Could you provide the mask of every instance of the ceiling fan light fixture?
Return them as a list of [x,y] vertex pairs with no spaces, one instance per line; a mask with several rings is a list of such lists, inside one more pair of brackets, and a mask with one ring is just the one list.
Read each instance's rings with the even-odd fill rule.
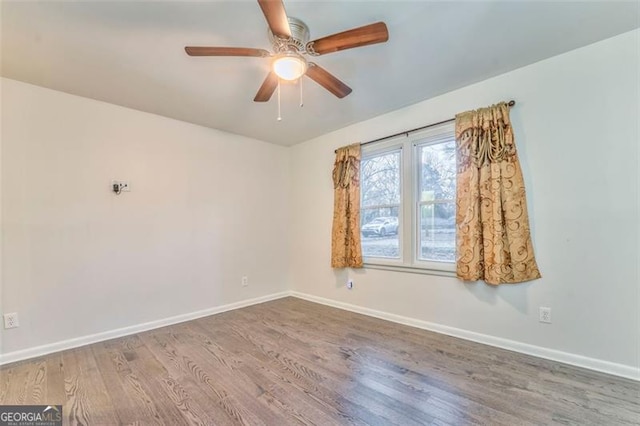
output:
[[289,81],[295,81],[306,73],[308,65],[306,59],[296,52],[288,51],[287,52],[283,52],[276,55],[272,65],[273,72],[281,79]]

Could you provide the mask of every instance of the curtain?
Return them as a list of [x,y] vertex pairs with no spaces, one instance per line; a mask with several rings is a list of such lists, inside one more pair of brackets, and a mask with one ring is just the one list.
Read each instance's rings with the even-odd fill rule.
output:
[[504,103],[456,115],[457,171],[456,221],[457,231],[457,275],[460,279],[472,281],[481,280],[493,285],[505,283],[517,283],[536,279],[541,277],[534,255],[530,233],[523,178],[517,154],[509,116],[509,107]]
[[334,208],[332,234],[332,243],[331,264],[332,268],[343,268],[347,267],[358,268],[363,267],[360,236],[360,171],[361,149],[359,143],[337,149],[333,172],[334,194]]

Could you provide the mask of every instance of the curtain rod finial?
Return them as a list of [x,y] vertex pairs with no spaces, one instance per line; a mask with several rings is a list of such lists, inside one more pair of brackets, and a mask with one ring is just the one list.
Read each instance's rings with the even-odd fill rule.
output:
[[517,103],[513,100],[510,100],[507,105],[510,107],[512,107]]

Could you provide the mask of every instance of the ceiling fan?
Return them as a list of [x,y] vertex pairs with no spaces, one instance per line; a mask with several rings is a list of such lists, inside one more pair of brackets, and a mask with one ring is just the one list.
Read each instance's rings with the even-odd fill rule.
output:
[[273,58],[271,70],[259,89],[254,99],[255,102],[265,102],[270,99],[277,87],[280,79],[294,81],[305,75],[313,80],[339,98],[347,96],[353,90],[320,66],[307,60],[304,55],[317,56],[352,48],[388,41],[388,31],[384,22],[378,22],[309,41],[309,30],[306,24],[299,19],[287,16],[282,0],[257,0],[268,24],[273,53],[263,49],[250,48],[189,46],[185,47],[186,53],[191,56],[230,56],[269,57]]

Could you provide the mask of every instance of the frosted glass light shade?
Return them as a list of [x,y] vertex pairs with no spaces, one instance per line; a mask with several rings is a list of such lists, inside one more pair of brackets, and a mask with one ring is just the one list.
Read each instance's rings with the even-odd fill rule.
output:
[[307,69],[307,61],[301,56],[294,52],[284,52],[279,54],[278,54],[273,62],[272,67],[275,74],[282,79],[291,81],[299,78],[304,75]]

